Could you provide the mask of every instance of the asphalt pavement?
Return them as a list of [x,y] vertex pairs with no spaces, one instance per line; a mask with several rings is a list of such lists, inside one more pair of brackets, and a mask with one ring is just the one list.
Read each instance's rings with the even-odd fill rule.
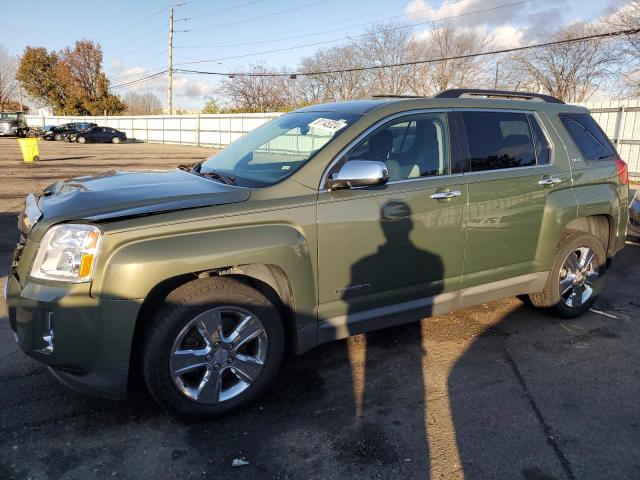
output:
[[[241,412],[209,422],[186,423],[162,411],[147,397],[125,403],[87,397],[63,387],[45,368],[19,351],[8,326],[5,302],[0,302],[0,479],[85,478],[338,479],[627,479],[640,478],[640,264],[640,245],[628,243],[609,272],[607,286],[592,311],[577,320],[559,320],[545,315],[512,298],[322,346],[300,357],[288,358],[276,381],[260,401]],[[14,197],[0,196],[0,254],[0,284],[5,281],[15,237],[15,206],[26,187],[41,185],[51,173],[43,162],[31,171],[31,181],[0,140],[0,183],[19,176],[23,187],[11,186]],[[131,145],[86,146],[95,150],[79,150],[77,145],[45,146],[59,157],[54,174],[60,176],[99,170],[102,149],[123,147],[108,168],[155,163],[153,151],[163,146]],[[165,157],[162,166],[203,158],[210,150],[176,146],[178,161]],[[63,158],[91,155],[93,159],[67,160]]]

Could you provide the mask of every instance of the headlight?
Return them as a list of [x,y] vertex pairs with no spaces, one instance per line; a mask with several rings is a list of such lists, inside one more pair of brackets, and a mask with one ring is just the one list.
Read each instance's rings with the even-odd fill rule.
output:
[[102,234],[97,227],[85,224],[62,224],[50,228],[43,237],[31,271],[31,276],[36,278],[76,283],[86,282],[91,280]]

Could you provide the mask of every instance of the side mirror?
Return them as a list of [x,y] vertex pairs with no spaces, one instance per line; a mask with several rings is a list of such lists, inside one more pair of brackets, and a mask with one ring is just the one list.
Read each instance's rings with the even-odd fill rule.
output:
[[335,172],[329,180],[329,189],[350,188],[372,186],[376,186],[386,184],[389,179],[388,169],[384,163],[379,161],[357,160],[348,161],[336,172]]

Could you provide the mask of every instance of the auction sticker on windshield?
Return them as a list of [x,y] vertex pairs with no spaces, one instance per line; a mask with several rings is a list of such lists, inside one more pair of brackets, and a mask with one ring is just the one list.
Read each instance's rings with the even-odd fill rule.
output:
[[319,118],[309,123],[309,127],[327,131],[333,134],[339,130],[347,126],[347,120],[342,119],[338,120],[329,119],[325,118]]

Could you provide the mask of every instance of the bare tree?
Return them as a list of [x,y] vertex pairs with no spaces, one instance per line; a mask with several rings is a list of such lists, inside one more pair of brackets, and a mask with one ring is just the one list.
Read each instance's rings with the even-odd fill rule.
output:
[[[638,35],[628,35],[618,44],[619,48],[618,52],[625,58],[624,66],[621,71],[626,92],[623,92],[630,96],[636,96],[640,95],[640,39]],[[614,14],[607,19],[606,23],[614,30],[627,30],[640,28],[640,1],[622,2]]]
[[[367,77],[365,72],[356,70],[333,73],[323,73],[302,77],[301,84],[304,88],[302,94],[302,103],[325,102],[361,98],[367,94]],[[362,67],[361,57],[358,50],[352,45],[347,45],[318,50],[314,55],[302,59],[302,72],[330,72],[336,70],[347,70]]]
[[289,110],[292,106],[288,104],[286,84],[287,80],[281,76],[269,76],[273,71],[267,69],[264,64],[254,64],[241,70],[250,73],[254,75],[237,75],[229,77],[223,81],[221,90],[229,100],[229,109],[233,111],[258,112]]
[[412,40],[409,46],[412,57],[417,61],[421,60],[442,58],[447,60],[414,65],[408,73],[406,82],[411,92],[418,95],[432,95],[449,88],[478,87],[485,82],[487,62],[486,57],[478,57],[474,55],[483,51],[489,43],[488,37],[474,31],[457,29],[452,23],[446,23],[442,26],[433,28],[426,37]]
[[[392,65],[404,63],[413,60],[409,47],[412,36],[411,28],[406,24],[392,23],[371,27],[358,39],[353,41],[354,48],[358,51],[362,67],[376,67],[382,65]],[[407,81],[411,73],[411,66],[398,66],[385,68],[375,68],[367,71],[367,90],[372,93],[395,95],[406,93],[408,87]]]
[[18,92],[18,87],[16,78],[17,62],[15,58],[8,54],[8,53],[4,46],[0,45],[0,110],[4,110],[5,106],[14,100]]
[[[567,43],[562,43],[529,50],[515,56],[512,66],[515,70],[514,74],[521,79],[520,83],[525,88],[532,91],[541,91],[557,97],[566,102],[585,102],[611,78],[612,70],[618,60],[611,50],[604,45],[605,40],[595,39],[588,39]],[[588,36],[599,33],[599,29],[594,25],[574,24],[546,37],[546,41],[561,41]]]
[[150,92],[140,94],[133,92],[129,92],[122,98],[122,102],[126,105],[126,112],[130,115],[153,115],[162,113],[162,106],[161,102],[157,96]]

